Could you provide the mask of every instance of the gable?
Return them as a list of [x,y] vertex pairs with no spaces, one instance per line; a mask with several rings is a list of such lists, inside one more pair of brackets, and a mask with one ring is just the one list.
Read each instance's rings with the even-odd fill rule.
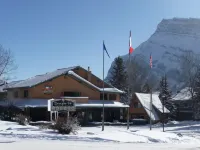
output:
[[[100,88],[103,88],[103,81],[99,78],[93,74],[92,73],[91,71],[91,77],[90,82],[96,86]],[[88,70],[85,69],[81,67],[79,67],[73,70],[73,71],[80,76],[85,79],[88,80],[88,72],[89,74]],[[106,88],[110,88],[111,86],[104,82],[104,87]]]
[[[30,88],[30,93],[32,98],[48,98],[46,99],[53,98],[59,98],[64,95],[62,95],[64,91],[68,91],[79,92],[81,93],[81,96],[85,97],[85,96],[95,100],[100,98],[100,92],[95,89],[92,88],[85,85],[69,76],[62,75],[52,80],[42,83]],[[52,93],[50,94],[44,94],[44,90],[46,86],[52,87]]]

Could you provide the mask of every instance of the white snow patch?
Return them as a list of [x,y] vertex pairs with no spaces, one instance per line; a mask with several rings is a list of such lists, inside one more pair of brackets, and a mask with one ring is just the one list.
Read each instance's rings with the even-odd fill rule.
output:
[[[200,122],[182,122],[175,124],[167,124],[165,128],[166,132],[162,132],[162,128],[159,124],[152,127],[154,128],[150,131],[148,126],[131,126],[128,131],[125,126],[105,126],[105,131],[101,132],[101,126],[93,127],[82,127],[80,131],[79,130],[77,135],[62,135],[52,130],[46,129],[41,129],[36,126],[22,126],[15,123],[8,122],[4,121],[0,121],[0,142],[2,141],[9,142],[25,140],[46,140],[50,141],[54,140],[63,141],[72,141],[93,142],[97,142],[132,143],[185,143],[185,142],[189,143],[193,143],[200,144],[199,131],[200,126]],[[178,133],[180,134],[183,136],[179,136]]]

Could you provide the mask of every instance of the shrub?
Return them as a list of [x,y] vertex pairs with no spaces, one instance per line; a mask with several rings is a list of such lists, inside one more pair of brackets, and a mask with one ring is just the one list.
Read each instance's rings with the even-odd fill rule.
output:
[[17,114],[22,113],[22,110],[11,104],[7,105],[9,106],[0,106],[0,118],[1,120],[10,121],[15,121],[15,118]]
[[51,127],[53,130],[57,130],[59,133],[64,134],[71,134],[69,133],[77,134],[77,132],[80,128],[79,123],[77,120],[77,118],[73,117],[67,118],[69,119],[62,117],[61,117],[57,119],[55,123],[56,124],[51,125]]
[[28,125],[30,121],[30,118],[22,114],[18,114],[17,116],[16,114],[16,121],[21,125]]

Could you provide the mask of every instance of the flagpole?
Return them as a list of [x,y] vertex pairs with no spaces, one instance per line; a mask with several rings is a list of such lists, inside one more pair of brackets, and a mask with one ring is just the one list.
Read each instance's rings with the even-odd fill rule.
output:
[[152,130],[152,121],[151,117],[152,113],[152,89],[151,87],[150,96],[150,130]]
[[[127,131],[129,128],[129,110],[128,109],[130,108],[127,108]],[[130,87],[129,81],[128,83],[128,103],[129,101]],[[131,61],[130,57],[130,53],[129,51],[129,55],[128,66],[128,70],[130,67],[130,59]],[[130,38],[129,40],[129,50],[130,48]],[[130,32],[129,39],[131,35],[131,30]]]
[[[150,89],[150,130],[152,130],[152,121],[151,117],[152,113],[152,86]],[[152,57],[150,53],[150,72],[151,74],[152,64]]]
[[[104,48],[103,50],[103,112],[102,116],[103,114],[102,119],[102,131],[104,131]],[[104,44],[104,41],[103,42]]]

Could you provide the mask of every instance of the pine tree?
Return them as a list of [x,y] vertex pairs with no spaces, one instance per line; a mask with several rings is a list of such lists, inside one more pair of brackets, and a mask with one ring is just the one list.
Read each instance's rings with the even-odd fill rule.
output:
[[141,90],[142,93],[150,93],[150,87],[148,83],[145,83]]
[[176,117],[177,112],[177,108],[176,105],[170,100],[172,99],[171,96],[172,95],[171,92],[168,87],[168,84],[166,75],[163,77],[162,78],[160,82],[160,92],[159,97],[162,103],[170,112],[170,116],[168,116],[172,119]]
[[120,101],[126,104],[130,103],[129,102],[129,98],[128,93],[129,95],[128,88],[128,77],[125,66],[124,65],[123,59],[119,56],[120,57],[115,58],[113,69],[111,72],[111,76],[110,81],[109,79],[110,84],[119,89],[125,92],[125,94],[122,94],[120,99],[122,100]]
[[194,113],[194,119],[196,120],[200,120],[200,69],[198,69],[197,74],[197,76],[195,80],[195,84],[194,93],[195,93],[194,98],[194,111],[193,109]]

